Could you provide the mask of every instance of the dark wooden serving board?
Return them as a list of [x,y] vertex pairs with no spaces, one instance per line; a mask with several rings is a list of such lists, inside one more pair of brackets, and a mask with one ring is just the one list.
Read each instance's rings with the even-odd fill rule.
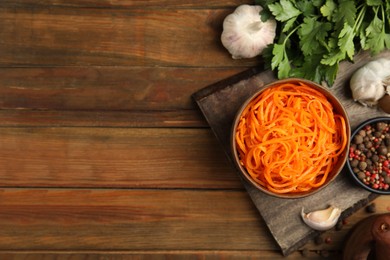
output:
[[[301,220],[300,213],[303,206],[306,212],[325,208],[330,204],[342,209],[342,218],[348,217],[377,196],[357,186],[348,176],[345,167],[336,180],[320,192],[308,197],[297,199],[282,199],[271,196],[257,190],[242,178],[242,182],[284,255],[287,255],[298,249],[319,233],[311,229]],[[263,71],[258,68],[253,68],[200,90],[192,95],[232,163],[232,157],[229,146],[229,140],[231,128],[235,115],[243,101],[266,84],[276,80],[271,71]],[[353,72],[371,59],[367,53],[362,53],[356,56],[354,63],[345,62],[341,64],[335,83],[330,89],[340,100],[347,111],[353,129],[361,122],[369,118],[388,115],[374,108],[364,107],[353,101],[349,87],[348,82]],[[390,57],[390,53],[383,53],[379,56]]]

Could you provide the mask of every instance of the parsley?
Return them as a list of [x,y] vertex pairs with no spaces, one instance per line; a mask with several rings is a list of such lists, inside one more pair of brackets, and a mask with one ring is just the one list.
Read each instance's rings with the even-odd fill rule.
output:
[[320,83],[324,81],[331,87],[336,77],[340,62],[344,60],[353,60],[355,53],[361,50],[368,50],[374,55],[390,47],[390,0],[316,0],[312,1],[306,0],[256,0],[255,4],[261,5],[265,9],[260,13],[262,20],[266,21],[270,17],[274,17],[278,24],[277,35],[273,44],[268,47],[263,56],[267,67],[277,71],[278,78],[297,77],[306,78]]

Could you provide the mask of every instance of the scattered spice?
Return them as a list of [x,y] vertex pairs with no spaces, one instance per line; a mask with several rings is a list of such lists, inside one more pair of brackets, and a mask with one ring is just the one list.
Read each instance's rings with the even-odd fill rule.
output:
[[319,245],[323,244],[324,240],[322,237],[323,236],[318,236],[314,239],[314,243],[317,245]]
[[332,241],[331,237],[326,237],[324,241],[325,241],[326,244],[331,244],[332,242]]
[[376,207],[375,203],[370,203],[372,204],[367,205],[365,209],[367,213],[375,213],[376,211]]
[[343,227],[343,221],[338,221],[335,228],[336,228],[337,231],[340,231]]
[[307,249],[303,249],[302,252],[302,256],[307,257],[311,256],[310,255],[310,251]]
[[330,255],[329,251],[325,250],[322,250],[320,254],[320,256],[326,258],[330,256]]

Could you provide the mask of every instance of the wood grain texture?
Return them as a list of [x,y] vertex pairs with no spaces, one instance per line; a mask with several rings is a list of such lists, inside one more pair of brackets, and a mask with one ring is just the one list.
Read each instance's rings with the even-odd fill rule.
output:
[[199,111],[189,110],[153,111],[90,111],[72,110],[74,111],[49,110],[11,109],[7,110],[0,110],[0,127],[6,126],[10,127],[48,127],[52,126],[59,127],[142,127],[165,128],[170,127],[193,128],[197,127],[202,128],[208,127],[208,125]]
[[[176,190],[114,189],[77,189],[0,189],[0,250],[5,251],[10,250],[80,252],[91,252],[95,250],[116,252],[176,250],[235,251],[239,250],[278,251],[263,221],[257,213],[247,193],[243,191]],[[323,236],[331,238],[332,243],[319,246],[311,242],[299,250],[322,250],[339,251],[350,229],[361,219],[370,216],[362,209],[348,219],[342,231],[331,230]],[[376,201],[378,214],[389,211],[390,197],[381,196]],[[292,214],[291,211],[283,214]]]
[[92,65],[101,66],[113,66],[117,65],[132,66],[153,66],[208,67],[246,67],[256,64],[256,59],[238,60],[233,60],[223,47],[220,41],[223,19],[233,10],[229,9],[176,9],[172,10],[162,9],[153,9],[149,10],[141,9],[128,10],[116,9],[90,9],[42,8],[38,7],[32,8],[14,8],[0,7],[0,40],[0,66],[88,66]]
[[140,0],[136,1],[132,0],[46,0],[37,2],[33,0],[3,0],[2,3],[4,5],[15,6],[28,6],[51,7],[84,7],[107,8],[113,8],[117,7],[124,8],[169,8],[176,7],[199,8],[222,7],[235,7],[241,4],[253,4],[254,2],[250,0],[243,1],[237,0],[222,1],[218,0],[207,0],[203,1],[193,0]]
[[243,70],[239,68],[167,68],[133,67],[43,67],[39,68],[0,68],[0,109],[66,110],[111,111],[162,111],[185,110],[198,110],[191,98],[192,93],[219,80],[235,74]]
[[275,250],[271,237],[267,233],[245,191],[200,191],[178,190],[72,190],[38,189],[34,190],[8,189],[0,189],[0,250],[143,250],[230,250],[234,248],[238,250],[264,249]]
[[[193,251],[187,250],[182,250],[180,251],[134,251],[132,252],[124,251],[104,253],[98,252],[83,253],[77,252],[55,252],[51,253],[31,252],[20,252],[0,253],[0,258],[10,260],[129,260],[127,259],[136,260],[146,259],[157,260],[163,260],[167,259],[178,260],[196,260],[201,259],[205,260],[226,259],[238,259],[242,260],[265,259],[273,260],[286,259],[285,257],[281,256],[279,252],[264,250],[260,251],[252,250],[253,251],[241,250],[237,251],[229,250],[221,251],[223,250],[197,250]],[[305,259],[324,259],[321,256],[321,251],[315,250],[317,251],[305,251],[304,255]],[[287,259],[296,259],[301,260],[303,256],[303,252],[295,252]],[[340,257],[340,252],[331,252],[330,257]]]
[[225,189],[239,189],[243,188],[231,166],[224,156],[223,151],[209,129],[174,129],[108,128],[29,128],[25,127],[17,128],[2,127],[0,133],[0,186],[5,187],[99,187],[178,188]]
[[[254,1],[137,0],[1,0],[0,8],[0,259],[12,260],[171,259],[284,259],[268,229],[224,154],[203,116],[190,99],[191,94],[208,85],[250,68],[260,66],[261,59],[233,60],[220,42],[223,19],[240,4]],[[338,254],[342,248],[342,242],[354,223],[368,215],[361,210],[350,217],[342,231],[332,230],[323,234],[331,237],[334,243],[316,246],[312,241],[290,255],[288,259],[320,259],[321,251]],[[389,197],[380,197],[376,200],[378,212],[388,211],[390,206]],[[292,212],[282,212],[292,217]]]

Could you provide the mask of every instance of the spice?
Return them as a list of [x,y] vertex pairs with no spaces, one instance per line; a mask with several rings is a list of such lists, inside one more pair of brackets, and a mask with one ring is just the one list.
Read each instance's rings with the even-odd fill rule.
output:
[[314,241],[314,243],[317,245],[319,245],[323,244],[324,240],[322,237],[323,236],[317,236]]
[[369,124],[365,126],[360,130],[357,133],[352,140],[349,153],[349,163],[353,172],[360,181],[372,189],[385,191],[390,190],[390,124],[385,121],[380,121],[378,122]]
[[375,213],[376,211],[376,207],[375,203],[370,203],[372,204],[367,205],[365,209],[367,213]]

